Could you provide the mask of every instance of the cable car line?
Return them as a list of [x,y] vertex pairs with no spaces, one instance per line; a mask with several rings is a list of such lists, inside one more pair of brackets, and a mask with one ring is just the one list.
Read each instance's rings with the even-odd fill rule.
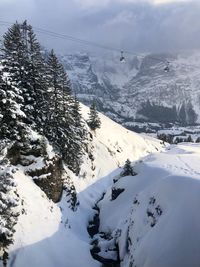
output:
[[[165,72],[169,72],[170,70],[170,66],[171,62],[165,59],[159,58],[161,57],[156,57],[148,55],[142,55],[126,50],[121,50],[121,49],[108,46],[99,44],[97,43],[86,40],[81,39],[76,37],[65,34],[58,33],[56,32],[33,26],[33,28],[37,33],[46,35],[51,37],[68,40],[74,42],[76,42],[82,45],[92,46],[97,47],[101,49],[108,50],[120,53],[120,59],[119,57],[120,62],[125,62],[126,60],[124,53],[125,54],[131,55],[143,59],[147,56],[151,59],[157,61],[164,64],[165,65],[163,69]],[[0,25],[5,26],[7,27],[12,25],[14,23],[12,22],[11,22],[0,20]],[[181,65],[189,67],[194,67],[194,66],[187,64],[181,64]]]
[[[94,46],[99,48],[116,52],[121,53],[120,62],[125,61],[125,57],[124,54],[129,54],[135,56],[136,56],[139,58],[145,58],[145,56],[137,54],[127,50],[122,50],[118,48],[111,47],[86,40],[81,39],[76,37],[65,34],[62,34],[52,31],[33,26],[33,28],[37,33],[44,34],[49,36],[58,38],[65,39],[75,42],[85,45]],[[148,56],[153,60],[154,60],[162,62],[167,65],[167,61],[161,58],[152,56]],[[13,24],[12,22],[4,21],[0,20],[0,25],[7,26],[9,26]]]

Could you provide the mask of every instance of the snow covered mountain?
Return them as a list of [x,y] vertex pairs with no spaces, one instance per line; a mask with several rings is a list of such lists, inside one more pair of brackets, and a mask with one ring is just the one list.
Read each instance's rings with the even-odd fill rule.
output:
[[[75,92],[80,100],[88,105],[94,100],[96,101],[100,110],[108,116],[125,126],[136,130],[140,122],[161,123],[168,123],[193,124],[200,121],[200,74],[199,70],[200,66],[200,53],[197,51],[189,53],[171,54],[147,55],[143,57],[134,57],[128,55],[125,63],[120,63],[118,55],[100,57],[96,56],[90,56],[86,54],[81,54],[67,55],[62,57],[62,61],[70,78]],[[164,69],[168,60],[170,63],[170,71],[165,73]]]
[[[200,186],[199,180],[200,176],[199,168],[200,150],[200,145],[183,144],[176,147],[172,147],[166,151],[161,153],[148,156],[139,163],[135,165],[136,176],[121,177],[97,204],[99,212],[99,226],[98,233],[93,238],[98,257],[107,262],[112,262],[117,266],[125,267],[129,266],[146,267],[183,267],[191,266],[198,267],[200,263],[200,256],[198,252],[200,237],[200,217],[197,211],[200,198],[199,194]],[[113,200],[113,192],[119,192],[115,196]]]
[[[164,131],[160,131],[159,140],[149,136],[132,132],[103,115],[98,113],[94,104],[89,108],[78,102],[77,98],[72,96],[70,82],[63,67],[53,50],[44,58],[41,52],[41,47],[36,38],[31,25],[25,21],[21,24],[17,22],[11,26],[3,38],[0,66],[0,245],[0,267],[67,267],[179,267],[200,267],[199,245],[200,237],[199,195],[200,161],[200,145],[199,126],[168,129],[168,134]],[[122,65],[115,58],[117,68],[109,67],[102,77],[102,70],[107,68],[105,64],[99,65],[99,60],[91,59],[84,55],[79,55],[80,59],[71,55],[71,65],[66,65],[72,78],[76,67],[77,89],[80,97],[89,103],[95,95],[97,103],[104,111],[125,123],[134,123],[121,115],[112,112],[122,106],[124,111],[128,111],[127,101],[131,99],[131,81],[136,79],[142,93],[135,92],[134,96],[139,108],[134,110],[136,123],[149,119],[156,126],[159,122],[166,123],[193,124],[198,119],[195,112],[197,105],[193,105],[197,98],[174,104],[167,103],[167,98],[158,103],[150,90],[145,94],[144,87],[150,86],[156,69],[156,76],[164,85],[167,76],[170,83],[174,70],[176,83],[175,62],[182,66],[179,56],[171,58],[170,71],[163,76],[163,62],[152,64],[153,56],[146,56],[143,60],[133,59]],[[147,101],[138,103],[141,95],[149,95]],[[166,144],[184,142],[178,146]],[[189,75],[199,76],[194,70]]]
[[[88,153],[85,157],[79,177],[75,176],[66,166],[66,175],[62,178],[74,185],[77,201],[75,209],[71,208],[70,195],[64,189],[61,201],[56,204],[47,198],[45,194],[24,171],[24,167],[19,165],[14,175],[20,202],[20,213],[14,237],[14,244],[10,246],[8,266],[17,267],[35,266],[52,267],[77,267],[81,265],[91,267],[109,266],[168,267],[198,267],[200,263],[200,257],[198,251],[198,246],[200,239],[200,218],[198,214],[199,193],[200,187],[199,181],[200,175],[199,163],[200,157],[200,144],[183,144],[176,146],[163,146],[158,140],[131,132],[101,114],[102,128],[89,134]],[[136,175],[121,177],[122,167],[126,158],[130,158],[134,162],[133,167]],[[82,105],[82,113],[87,120],[88,108]],[[54,157],[50,146],[48,150],[49,157]]]
[[[33,181],[26,171],[26,167],[18,165],[14,174],[14,178],[17,184],[17,190],[20,200],[20,213],[16,227],[15,225],[16,232],[14,236],[14,243],[10,248],[8,266],[17,267],[34,267],[38,266],[49,267],[63,267],[67,266],[72,267],[77,267],[81,265],[90,267],[100,266],[100,263],[93,259],[90,252],[91,246],[90,244],[91,240],[87,231],[89,221],[93,218],[94,214],[93,206],[102,196],[112,184],[113,178],[119,175],[126,159],[129,158],[133,161],[138,160],[142,157],[150,153],[159,151],[163,149],[159,141],[146,136],[141,136],[125,129],[104,116],[100,115],[103,127],[95,132],[90,132],[88,143],[88,152],[85,156],[80,174],[77,178],[66,166],[66,173],[63,178],[66,184],[66,189],[63,193],[61,201],[57,204],[48,199],[46,195]],[[74,185],[77,199],[77,206],[72,210],[71,203],[71,197],[68,193],[69,182]],[[82,112],[87,119],[88,108],[82,105]],[[50,146],[48,149],[49,159],[54,156]],[[40,164],[38,157],[38,162],[31,168],[38,168],[42,163],[42,158]]]

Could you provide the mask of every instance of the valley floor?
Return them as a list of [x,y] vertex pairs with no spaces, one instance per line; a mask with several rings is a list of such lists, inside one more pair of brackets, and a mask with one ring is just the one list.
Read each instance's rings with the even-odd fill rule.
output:
[[[118,239],[121,261],[121,266],[153,267],[157,266],[162,267],[200,267],[200,261],[199,247],[200,241],[200,214],[199,210],[200,200],[200,145],[185,143],[180,145],[167,147],[163,152],[151,154],[136,162],[135,170],[139,175],[120,178],[115,186],[126,190],[114,201],[111,201],[111,190],[113,178],[118,177],[121,169],[114,170],[111,174],[97,181],[78,193],[79,205],[77,211],[73,212],[67,208],[65,195],[63,195],[62,201],[57,205],[47,199],[43,192],[28,178],[19,170],[15,175],[18,184],[18,188],[23,200],[24,214],[20,216],[20,220],[17,226],[14,245],[11,247],[9,265],[13,267],[78,267],[82,266],[93,267],[98,267],[102,265],[93,259],[90,254],[91,240],[87,231],[88,221],[92,219],[94,212],[92,208],[105,191],[105,198],[98,204],[100,209],[100,231],[114,233],[117,229],[121,229],[121,235]],[[125,249],[127,241],[124,237],[128,227],[129,236],[133,245]],[[150,212],[154,215],[158,205],[162,211],[153,218],[149,216]],[[133,204],[136,199],[140,204],[136,209]]]

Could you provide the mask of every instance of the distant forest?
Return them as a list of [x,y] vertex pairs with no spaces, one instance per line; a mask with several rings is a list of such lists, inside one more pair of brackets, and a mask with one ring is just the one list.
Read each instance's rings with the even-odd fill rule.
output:
[[144,116],[148,119],[146,120],[151,122],[166,123],[178,123],[184,126],[189,125],[195,125],[197,120],[197,115],[194,110],[193,106],[191,102],[184,102],[177,108],[176,106],[170,107],[162,106],[154,103],[147,100],[146,102],[142,104],[142,108],[137,113]]

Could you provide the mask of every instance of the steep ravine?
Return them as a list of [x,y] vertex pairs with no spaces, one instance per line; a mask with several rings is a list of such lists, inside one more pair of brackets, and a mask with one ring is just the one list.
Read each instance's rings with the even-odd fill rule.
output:
[[[139,135],[124,128],[103,115],[99,114],[102,123],[100,129],[95,132],[89,130],[88,140],[85,153],[79,176],[76,175],[64,165],[59,185],[56,184],[53,178],[57,179],[55,174],[59,175],[61,171],[60,166],[60,161],[54,162],[55,154],[47,142],[47,154],[41,151],[42,148],[38,142],[38,138],[37,134],[32,143],[34,150],[30,146],[30,151],[23,147],[23,157],[17,157],[13,158],[13,164],[17,164],[19,170],[14,174],[14,178],[17,184],[17,190],[20,197],[20,206],[21,212],[16,226],[15,239],[13,244],[10,248],[9,254],[12,267],[33,267],[42,265],[44,267],[67,267],[65,266],[76,267],[82,265],[90,267],[100,267],[103,263],[105,267],[118,266],[118,257],[117,248],[113,238],[112,239],[108,230],[102,231],[98,227],[98,205],[103,194],[112,187],[114,178],[118,176],[127,158],[133,162],[151,153],[160,151],[164,148],[160,141],[147,136]],[[98,254],[101,258],[101,263],[92,257],[90,252],[92,240],[87,230],[88,224],[93,219],[95,212],[97,223],[92,233],[94,240],[96,236],[101,244],[105,243],[108,249],[109,255]],[[88,108],[82,105],[82,111],[84,119],[87,120],[88,112]],[[46,183],[39,184],[40,179],[45,179]],[[42,152],[46,158],[39,157]],[[59,189],[64,187],[63,194]],[[103,224],[101,218],[99,223]]]
[[92,247],[90,251],[93,258],[98,261],[102,264],[102,267],[120,267],[119,253],[119,249],[117,244],[116,243],[112,249],[112,253],[115,254],[114,258],[105,257],[100,255],[101,251],[101,246],[100,248],[99,242],[109,242],[110,238],[110,237],[109,233],[99,231],[100,223],[100,210],[98,206],[98,204],[104,197],[105,193],[103,193],[102,197],[95,204],[93,208],[93,209],[95,213],[93,218],[89,223],[87,229],[89,234],[91,238],[91,245]]

